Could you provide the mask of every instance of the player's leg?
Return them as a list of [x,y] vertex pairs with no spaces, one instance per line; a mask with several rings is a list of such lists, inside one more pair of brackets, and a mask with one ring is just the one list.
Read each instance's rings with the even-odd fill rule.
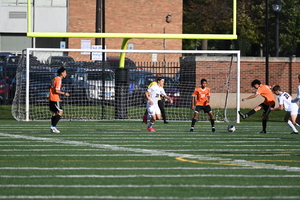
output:
[[153,104],[155,105],[150,105],[148,108],[148,113],[151,114],[152,117],[148,125],[148,126],[147,130],[151,132],[156,132],[153,128],[153,126],[156,120],[158,120],[162,117],[161,116],[160,110],[157,104]]
[[211,110],[208,114],[210,118],[211,125],[212,129],[212,133],[213,132],[217,131],[215,129],[214,123],[215,121],[214,116]]
[[194,126],[198,118],[200,110],[201,110],[201,107],[200,106],[196,106],[195,110],[194,111],[194,115],[192,119],[190,130],[190,132],[193,132],[194,130]]
[[273,105],[266,105],[262,103],[261,105],[260,103],[261,109],[265,110],[264,111],[262,117],[262,126],[263,130],[259,133],[262,134],[266,134],[267,123],[268,117],[268,116],[271,111],[270,109],[271,107],[274,108],[275,104]]
[[298,130],[296,129],[294,125],[296,124],[297,114],[297,112],[287,112],[284,119],[293,131],[291,134],[298,134]]
[[238,111],[239,115],[244,119],[254,114],[258,111],[262,109],[261,105],[260,105],[256,106],[256,107],[245,114],[240,111]]
[[144,115],[143,116],[143,122],[141,123],[147,124],[148,122],[147,123],[148,112],[146,108]]
[[60,132],[56,127],[57,124],[60,119],[62,114],[63,114],[63,111],[61,107],[60,102],[56,102],[50,101],[49,103],[50,111],[52,112],[51,123],[50,132],[55,133],[60,133]]
[[165,110],[164,106],[165,108],[164,103],[164,98],[161,99],[163,100],[158,100],[158,105],[161,111],[161,115],[164,122],[165,124],[169,123],[166,121],[166,115]]

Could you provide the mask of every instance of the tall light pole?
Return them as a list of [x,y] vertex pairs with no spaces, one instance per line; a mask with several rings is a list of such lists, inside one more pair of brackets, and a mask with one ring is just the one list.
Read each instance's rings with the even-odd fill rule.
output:
[[275,12],[276,16],[276,57],[279,57],[279,15],[282,9],[282,7],[283,3],[279,0],[274,0],[272,3],[272,7]]
[[266,40],[265,48],[266,46],[265,51],[266,52],[265,55],[266,62],[265,71],[266,69],[265,76],[265,82],[268,86],[269,82],[269,35],[268,31],[269,33],[268,20],[269,16],[268,14],[269,10],[268,8],[269,4],[269,0],[265,0],[266,7],[265,8],[266,17],[265,18],[265,32],[266,30],[265,34]]

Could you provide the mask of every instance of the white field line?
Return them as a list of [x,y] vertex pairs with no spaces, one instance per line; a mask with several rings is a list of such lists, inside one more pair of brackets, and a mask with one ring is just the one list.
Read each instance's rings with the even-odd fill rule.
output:
[[145,167],[141,168],[137,167],[129,168],[124,167],[110,168],[97,168],[91,167],[93,168],[85,167],[53,167],[49,168],[45,167],[41,168],[42,167],[0,167],[0,170],[39,170],[43,171],[44,170],[48,171],[55,170],[97,170],[101,171],[106,170],[114,170],[112,171],[119,170],[126,170],[124,171],[130,170],[128,171],[135,170],[182,170],[241,170],[248,169],[248,170],[252,169],[256,169],[257,168],[249,167],[162,167],[155,168],[149,167]]
[[214,188],[248,188],[271,189],[278,188],[283,189],[300,188],[300,185],[250,185],[246,186],[240,185],[189,185],[185,184],[177,185],[167,184],[147,185],[132,185],[134,184],[126,185],[39,185],[27,184],[23,185],[19,184],[6,184],[4,185],[0,184],[0,188],[163,188]]
[[[284,152],[291,151],[300,151],[300,147],[299,149],[191,149],[177,150],[173,149],[169,150],[163,150],[167,152],[170,151],[178,152],[182,152],[189,151],[187,152],[200,151],[219,152],[219,151],[224,152],[222,151],[241,152],[245,151],[256,152],[264,152],[284,151]],[[0,149],[0,152],[31,152],[39,151],[37,152],[44,151],[94,151],[95,153],[95,149]],[[104,151],[104,149],[100,149],[96,151]]]
[[36,137],[23,135],[19,135],[0,133],[0,136],[9,137],[16,139],[24,139],[28,140],[50,142],[62,144],[67,144],[81,146],[86,146],[96,148],[113,150],[114,151],[132,152],[146,154],[156,156],[181,157],[180,158],[197,160],[204,161],[210,161],[219,162],[220,164],[238,166],[246,166],[244,167],[251,166],[257,168],[271,169],[300,171],[300,167],[278,166],[274,164],[269,164],[261,163],[250,161],[239,159],[232,159],[228,158],[216,157],[201,155],[184,154],[178,153],[168,152],[161,150],[134,148],[121,147],[116,145],[103,144],[99,144],[77,141],[70,141],[64,140],[57,138],[50,138]]
[[5,175],[0,175],[0,178],[21,178],[19,179],[26,178],[77,178],[176,178],[197,177],[221,177],[232,178],[230,177],[237,178],[300,178],[300,175],[245,175],[229,174],[225,175],[221,174],[196,174],[184,175],[180,174],[176,175],[156,175],[142,174],[140,175],[31,175],[25,176]]
[[0,199],[123,199],[121,200],[130,199],[136,199],[157,200],[208,200],[251,200],[255,199],[259,200],[270,199],[277,199],[281,200],[286,199],[300,199],[300,196],[247,196],[239,196],[217,197],[179,197],[165,196],[161,197],[147,196],[78,196],[72,195],[74,196],[56,195],[47,196],[43,195],[34,195],[36,196],[30,195],[17,195],[13,196],[0,196]]

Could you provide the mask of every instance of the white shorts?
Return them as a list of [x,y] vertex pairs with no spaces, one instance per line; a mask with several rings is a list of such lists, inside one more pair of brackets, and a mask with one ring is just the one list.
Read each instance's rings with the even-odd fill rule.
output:
[[159,108],[158,104],[150,105],[149,101],[148,103],[147,101],[147,109],[148,115],[152,115],[161,114],[161,112]]
[[298,115],[299,113],[299,109],[297,104],[295,105],[293,104],[289,109],[289,111],[287,111],[291,114],[289,115]]

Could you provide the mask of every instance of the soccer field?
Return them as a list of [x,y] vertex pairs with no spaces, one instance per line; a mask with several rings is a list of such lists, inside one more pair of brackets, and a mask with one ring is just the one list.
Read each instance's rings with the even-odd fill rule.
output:
[[146,125],[138,121],[96,121],[92,122],[72,121],[61,121],[58,125],[61,134],[51,134],[49,130],[50,122],[19,122],[11,120],[2,120],[0,127],[0,199],[198,199],[202,200],[225,199],[300,199],[300,135],[290,135],[291,129],[283,122],[268,122],[268,134],[257,134],[261,129],[261,122],[243,122],[235,125],[237,130],[231,134],[227,130],[228,123],[216,123],[216,133],[211,132],[210,123],[204,122],[196,123],[195,132],[189,132],[190,122],[172,122],[165,124],[161,121],[156,122],[154,126],[157,132],[147,132]]

